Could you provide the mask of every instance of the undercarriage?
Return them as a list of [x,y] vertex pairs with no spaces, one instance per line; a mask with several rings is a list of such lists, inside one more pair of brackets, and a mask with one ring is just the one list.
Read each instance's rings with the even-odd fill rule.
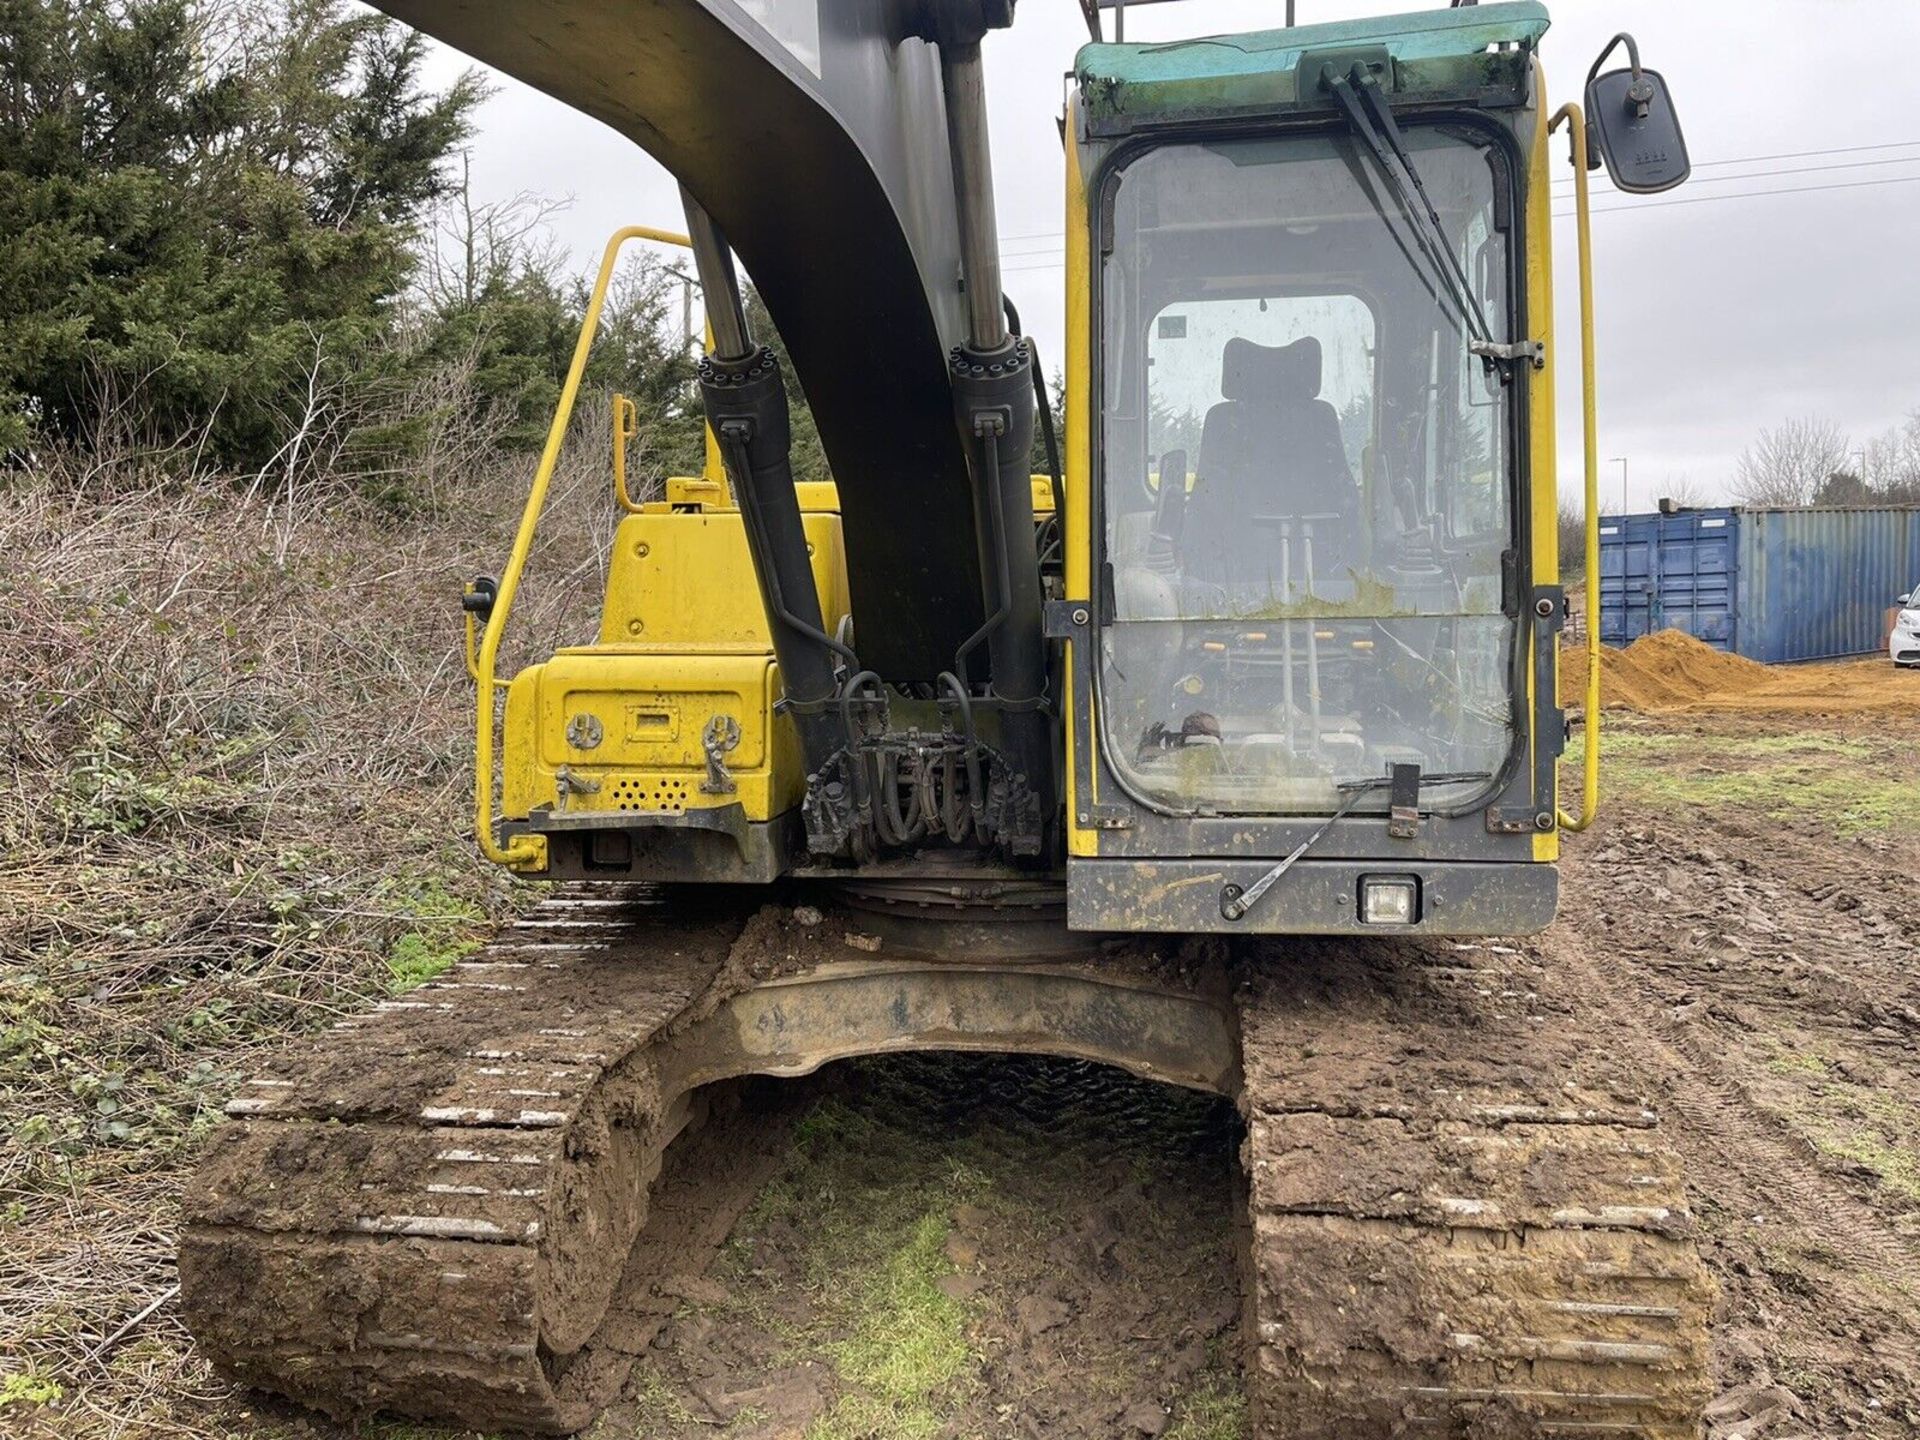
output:
[[[912,1049],[1067,1055],[1232,1099],[1243,1117],[1245,1369],[1258,1436],[1556,1435],[1691,1436],[1706,1382],[1711,1286],[1693,1249],[1683,1187],[1651,1113],[1601,1055],[1586,1052],[1508,975],[1508,947],[1437,942],[1099,941],[1067,933],[1043,892],[1020,891],[1003,930],[981,896],[926,883],[852,895],[801,892],[745,912],[642,889],[554,897],[442,977],[339,1026],[245,1086],[190,1189],[181,1254],[183,1303],[204,1351],[233,1376],[343,1418],[390,1410],[483,1428],[571,1432],[607,1404],[674,1305],[651,1281],[713,1251],[778,1163],[778,1110],[743,1077],[800,1075],[844,1057]],[[698,1189],[677,1182],[668,1146],[708,1151]]]

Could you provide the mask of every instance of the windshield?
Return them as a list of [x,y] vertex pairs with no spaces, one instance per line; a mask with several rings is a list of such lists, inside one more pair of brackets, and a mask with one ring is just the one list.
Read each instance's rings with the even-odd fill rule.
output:
[[[1123,168],[1113,197],[1112,244],[1101,273],[1103,352],[1102,490],[1107,576],[1100,683],[1107,751],[1127,784],[1167,809],[1235,813],[1327,813],[1342,803],[1338,784],[1408,762],[1437,777],[1428,798],[1453,806],[1486,789],[1515,743],[1510,672],[1515,625],[1503,612],[1503,558],[1513,545],[1507,384],[1469,349],[1463,315],[1391,190],[1350,138],[1317,137],[1156,147]],[[1405,142],[1493,333],[1509,334],[1508,257],[1494,147],[1475,131],[1409,128]]]

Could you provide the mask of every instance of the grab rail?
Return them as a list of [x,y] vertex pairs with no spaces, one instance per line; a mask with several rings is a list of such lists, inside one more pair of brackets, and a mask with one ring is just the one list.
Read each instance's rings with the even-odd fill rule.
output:
[[1599,798],[1601,688],[1600,619],[1600,517],[1593,292],[1586,128],[1580,106],[1570,103],[1558,110],[1549,123],[1549,132],[1568,124],[1575,180],[1575,201],[1578,253],[1583,408],[1586,665],[1583,728],[1582,800],[1577,815],[1558,809],[1559,826],[1574,833],[1588,829],[1596,816]]
[[546,865],[546,837],[522,834],[503,846],[496,837],[493,800],[496,672],[499,647],[570,423],[620,252],[629,241],[638,240],[690,248],[686,235],[651,227],[631,226],[617,231],[607,242],[558,403],[504,571],[484,625],[473,667],[477,698],[474,829],[481,850],[489,859],[515,869],[541,869]]

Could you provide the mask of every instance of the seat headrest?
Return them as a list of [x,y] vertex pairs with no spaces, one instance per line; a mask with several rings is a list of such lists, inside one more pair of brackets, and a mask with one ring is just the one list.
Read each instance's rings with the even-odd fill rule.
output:
[[1264,346],[1239,337],[1228,341],[1223,352],[1222,396],[1231,401],[1307,401],[1318,397],[1322,382],[1322,349],[1318,338],[1306,336],[1286,346]]

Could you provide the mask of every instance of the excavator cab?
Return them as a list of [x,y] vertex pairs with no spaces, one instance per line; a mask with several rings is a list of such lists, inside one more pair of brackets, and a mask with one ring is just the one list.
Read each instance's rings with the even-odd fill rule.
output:
[[[1073,855],[1068,868],[1073,923],[1099,929],[1349,931],[1370,928],[1516,934],[1544,927],[1555,909],[1556,765],[1565,729],[1553,682],[1564,603],[1554,550],[1552,432],[1545,214],[1547,138],[1534,50],[1546,19],[1534,6],[1500,5],[1242,38],[1232,75],[1212,73],[1203,44],[1091,45],[1078,58],[1071,232],[1085,229],[1086,365],[1074,375],[1088,425],[1083,547],[1087,603],[1067,616],[1076,704]],[[1163,523],[1167,485],[1183,490],[1177,535]],[[1193,458],[1172,476],[1167,455]]]

